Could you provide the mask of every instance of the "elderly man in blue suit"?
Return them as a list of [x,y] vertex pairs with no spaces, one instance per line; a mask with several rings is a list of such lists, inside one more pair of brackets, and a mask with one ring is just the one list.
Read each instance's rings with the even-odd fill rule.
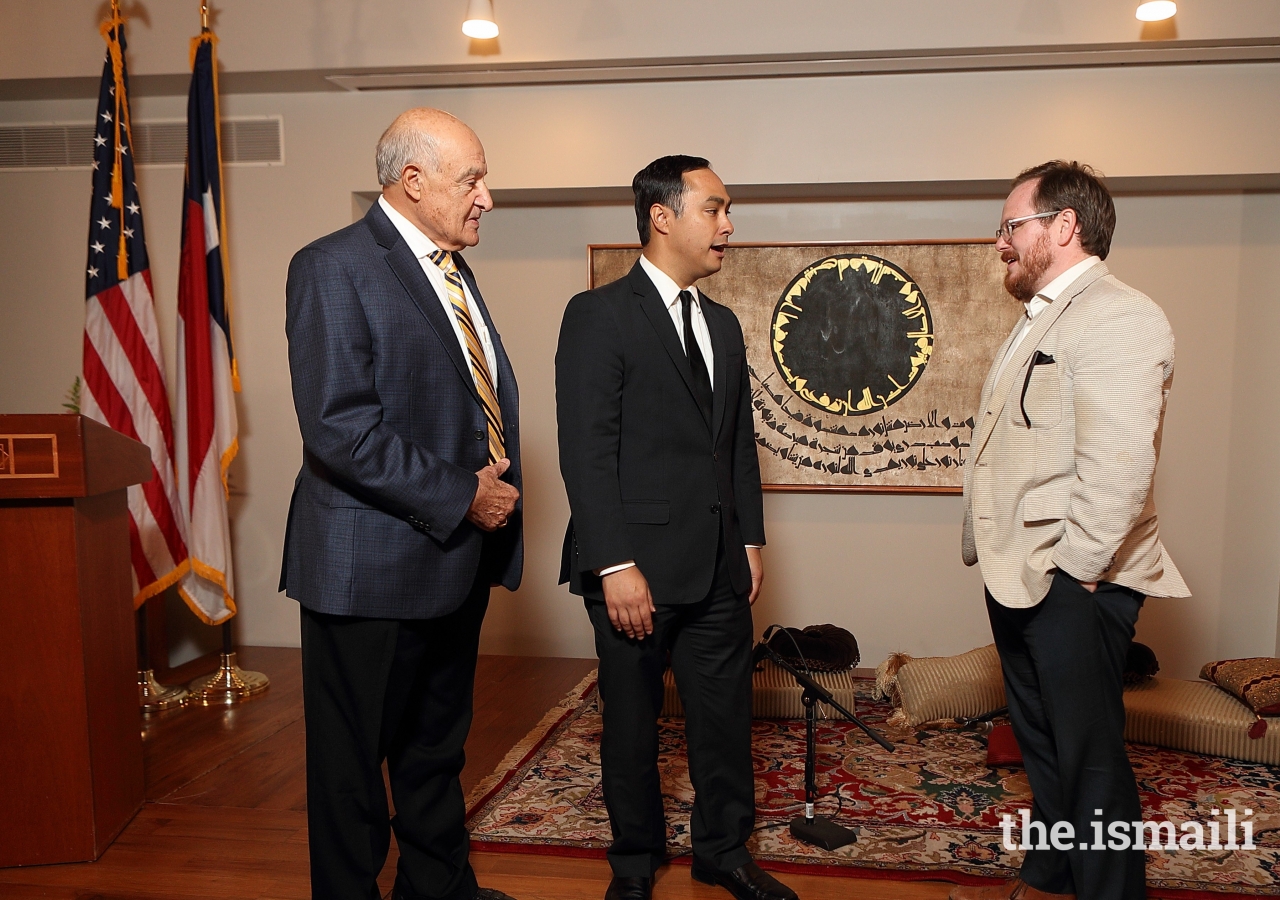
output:
[[[286,326],[294,400],[305,453],[289,511],[280,589],[300,603],[312,898],[375,899],[393,828],[400,854],[393,896],[399,900],[502,900],[506,894],[478,887],[469,859],[460,776],[470,722],[479,633],[492,585],[517,588],[522,570],[518,396],[514,373],[471,271],[458,251],[478,244],[481,215],[492,208],[484,150],[470,127],[443,111],[422,108],[400,114],[378,141],[376,160],[382,195],[361,221],[309,244],[294,256],[288,273]],[[396,816],[389,818],[381,766],[386,761]]]

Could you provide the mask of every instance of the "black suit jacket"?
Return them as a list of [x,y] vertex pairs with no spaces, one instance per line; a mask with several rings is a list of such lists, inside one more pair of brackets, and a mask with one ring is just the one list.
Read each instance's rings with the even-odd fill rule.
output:
[[673,322],[655,286],[638,263],[625,278],[572,298],[564,313],[556,358],[557,411],[560,464],[572,512],[562,555],[561,583],[568,582],[572,593],[603,600],[601,580],[591,572],[633,558],[648,581],[655,603],[674,604],[701,601],[710,589],[722,537],[733,588],[743,594],[751,588],[744,544],[764,544],[763,508],[744,342],[735,313],[703,296],[700,301],[713,346],[714,389],[711,422],[706,421],[693,395],[691,369]]
[[[520,506],[506,527],[489,536],[464,518],[477,488],[476,472],[487,464],[487,425],[467,360],[435,290],[410,249],[377,202],[362,220],[300,249],[290,264],[286,292],[286,325],[294,400],[305,453],[290,505],[280,589],[313,611],[342,615],[409,619],[445,616],[463,603],[484,563],[488,580],[514,589],[520,582],[523,558]],[[494,345],[506,450],[512,463],[503,479],[521,488],[517,383],[512,368],[471,272],[460,254],[453,257],[483,316]]]

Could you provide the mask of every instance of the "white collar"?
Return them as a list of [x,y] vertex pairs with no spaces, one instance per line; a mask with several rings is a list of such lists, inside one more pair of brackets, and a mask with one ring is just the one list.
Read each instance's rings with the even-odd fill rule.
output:
[[1091,255],[1073,266],[1059,275],[1037,293],[1042,296],[1049,302],[1052,302],[1073,282],[1086,271],[1101,261],[1096,255]]
[[405,241],[416,258],[422,260],[440,248],[408,219],[391,205],[384,196],[380,196],[377,202]]
[[1034,319],[1042,310],[1048,306],[1072,283],[1085,272],[1102,260],[1095,255],[1091,255],[1059,275],[1035,295],[1026,305],[1025,312],[1028,319]]
[[[642,254],[639,260],[640,264],[658,291],[665,306],[670,310],[678,301],[679,294],[683,289],[668,275]],[[699,304],[699,293],[695,285],[686,289],[691,293],[695,305]]]

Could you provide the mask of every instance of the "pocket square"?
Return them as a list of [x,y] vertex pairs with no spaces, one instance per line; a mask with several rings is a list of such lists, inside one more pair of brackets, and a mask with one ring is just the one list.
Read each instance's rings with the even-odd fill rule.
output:
[[1035,367],[1041,365],[1052,364],[1056,361],[1053,356],[1037,349],[1030,360],[1020,397],[1020,408],[1027,428],[1031,428],[1031,422],[1026,410],[1025,401],[1027,393]]

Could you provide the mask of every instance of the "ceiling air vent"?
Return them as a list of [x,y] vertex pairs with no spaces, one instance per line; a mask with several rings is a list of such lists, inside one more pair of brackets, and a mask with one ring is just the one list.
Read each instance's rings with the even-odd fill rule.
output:
[[[91,168],[95,126],[92,122],[46,124],[0,125],[0,170],[39,170]],[[265,117],[224,119],[221,124],[223,162],[227,165],[283,165],[283,122],[280,116]],[[185,120],[159,121],[134,120],[132,127],[136,160],[143,166],[184,166],[187,140]]]

